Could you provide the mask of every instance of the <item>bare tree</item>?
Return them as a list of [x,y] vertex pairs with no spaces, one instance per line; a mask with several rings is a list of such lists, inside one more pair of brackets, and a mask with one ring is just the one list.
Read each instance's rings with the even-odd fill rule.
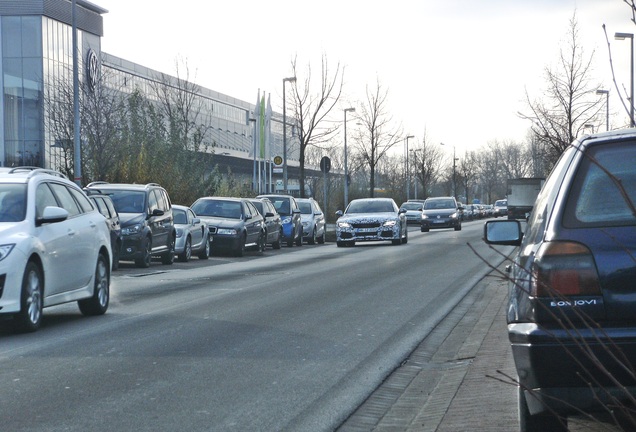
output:
[[376,182],[376,169],[379,163],[393,146],[402,141],[401,134],[401,128],[394,128],[392,117],[388,113],[387,99],[389,90],[384,90],[378,80],[374,89],[366,88],[366,100],[359,108],[357,118],[362,125],[358,130],[359,135],[354,140],[356,149],[361,159],[369,170],[369,196],[373,198]]
[[592,63],[594,52],[588,57],[579,42],[578,26],[575,14],[570,21],[567,47],[561,49],[558,63],[555,68],[549,67],[545,69],[547,87],[543,99],[533,101],[526,91],[526,100],[530,113],[526,114],[520,113],[521,117],[532,121],[532,131],[538,143],[545,147],[545,153],[551,167],[556,161],[567,146],[584,131],[587,124],[598,122],[600,113],[603,107],[602,102],[596,95],[596,91],[600,88],[598,84],[592,82]]
[[[305,197],[305,166],[308,147],[312,146],[319,147],[327,144],[340,125],[328,122],[328,117],[339,101],[342,91],[344,80],[344,70],[338,62],[334,72],[330,70],[327,58],[323,53],[321,64],[320,88],[314,93],[312,85],[312,72],[311,65],[307,66],[305,78],[302,84],[298,84],[298,79],[292,86],[292,99],[290,105],[296,124],[299,142],[299,184],[301,197]],[[296,56],[291,63],[293,76],[300,77]]]
[[443,153],[439,145],[430,143],[425,129],[421,143],[413,148],[415,171],[415,181],[419,183],[422,187],[422,197],[426,198],[432,189],[432,187],[438,180],[440,176],[441,164],[443,157]]

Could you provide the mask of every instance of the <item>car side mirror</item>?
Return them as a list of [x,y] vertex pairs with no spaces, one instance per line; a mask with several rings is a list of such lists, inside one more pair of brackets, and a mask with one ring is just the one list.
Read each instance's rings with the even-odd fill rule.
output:
[[507,245],[520,246],[523,237],[523,233],[521,229],[521,223],[517,220],[506,220],[502,221],[489,221],[484,224],[484,239],[486,243],[497,245]]
[[403,214],[407,212],[407,210],[405,209],[399,209],[398,213],[401,214]]
[[335,215],[339,217],[341,217],[343,215],[343,211],[341,210],[339,210],[335,212]]
[[275,216],[274,213],[270,212],[266,212],[265,215],[265,217],[273,217]]
[[164,215],[164,211],[159,209],[154,209],[150,215],[151,216],[162,216]]
[[196,217],[194,219],[193,217],[193,222],[191,223],[196,224],[197,224],[201,222],[200,218]]

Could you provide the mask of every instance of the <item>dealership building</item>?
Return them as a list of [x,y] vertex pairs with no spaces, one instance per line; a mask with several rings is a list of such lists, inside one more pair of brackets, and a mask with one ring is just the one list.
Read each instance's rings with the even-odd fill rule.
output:
[[[56,169],[60,166],[62,156],[58,139],[48,126],[44,104],[47,92],[55,83],[64,82],[73,85],[73,3],[68,0],[0,0],[0,33],[2,41],[0,63],[2,70],[0,85],[3,90],[0,94],[0,166],[37,166]],[[166,74],[101,51],[101,42],[104,32],[102,15],[109,12],[96,4],[82,0],[76,0],[75,25],[77,29],[78,71],[80,86],[94,86],[97,81],[125,92],[139,91],[151,100],[153,84],[165,82]],[[214,165],[230,167],[234,173],[251,182],[254,175],[255,121],[255,105],[212,90],[196,86],[196,94],[209,128],[205,143],[214,145]],[[299,145],[292,122],[287,117],[287,188],[290,193],[298,193],[298,171]],[[273,112],[271,118],[270,158],[283,156],[283,114]],[[283,191],[281,168],[270,163],[262,176],[272,180],[263,185],[263,190]],[[307,167],[308,175],[319,175],[318,167]],[[100,76],[108,77],[99,81]]]

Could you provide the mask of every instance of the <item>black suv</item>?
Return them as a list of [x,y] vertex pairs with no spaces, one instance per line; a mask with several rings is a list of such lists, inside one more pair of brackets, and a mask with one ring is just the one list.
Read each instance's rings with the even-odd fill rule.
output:
[[137,184],[114,184],[103,182],[94,182],[85,187],[90,191],[98,191],[102,194],[110,196],[120,217],[123,240],[123,244],[121,249],[120,260],[133,260],[138,267],[146,268],[150,266],[152,256],[160,256],[163,264],[172,264],[174,260],[174,253],[176,237],[176,231],[174,225],[171,202],[168,193],[159,184],[151,183],[145,185]]

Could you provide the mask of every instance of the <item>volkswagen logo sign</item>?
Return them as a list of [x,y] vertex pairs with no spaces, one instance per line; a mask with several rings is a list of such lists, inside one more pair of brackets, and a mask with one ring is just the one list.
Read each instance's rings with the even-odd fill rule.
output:
[[86,60],[87,66],[86,64],[86,69],[88,81],[89,86],[92,91],[94,90],[97,84],[99,71],[99,67],[97,55],[93,49],[89,49]]

